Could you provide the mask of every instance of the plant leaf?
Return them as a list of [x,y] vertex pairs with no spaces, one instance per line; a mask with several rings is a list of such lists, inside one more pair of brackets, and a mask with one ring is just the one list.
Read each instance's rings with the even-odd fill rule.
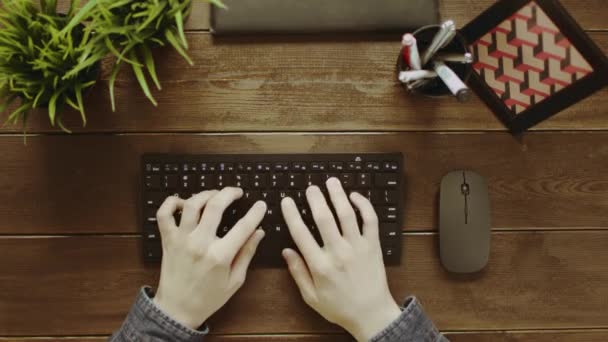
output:
[[155,67],[155,63],[151,52],[148,46],[142,44],[141,49],[143,55],[146,68],[148,71],[150,75],[158,90],[162,90],[161,85],[158,79]]
[[[141,66],[134,64],[132,64],[132,68],[137,79],[143,91],[147,98],[151,101],[154,106],[158,105],[156,101],[153,97],[148,86],[146,79]],[[133,50],[130,54],[130,58],[136,60],[137,56],[135,54]]]
[[115,87],[115,82],[119,71],[121,66],[121,61],[117,60],[115,64],[114,65],[109,78],[109,88],[111,101],[112,111],[115,112],[116,110],[115,99],[115,95],[114,91]]
[[178,41],[175,36],[171,30],[172,29],[167,29],[165,32],[165,36],[167,40],[176,50],[190,65],[194,65],[193,61],[190,58],[180,45]]
[[81,84],[77,84],[76,86],[75,84],[75,93],[77,101],[78,107],[79,113],[80,111],[82,121],[83,123],[83,127],[87,126],[87,121],[83,102],[82,89],[83,89]]
[[188,49],[188,43],[184,33],[183,18],[182,13],[181,11],[177,11],[175,15],[175,18],[178,30],[179,35],[185,48]]
[[82,22],[86,17],[90,15],[90,12],[94,9],[97,4],[97,0],[89,0],[89,2],[81,8],[65,27],[64,27],[60,33],[61,35],[65,35],[69,32],[76,26]]

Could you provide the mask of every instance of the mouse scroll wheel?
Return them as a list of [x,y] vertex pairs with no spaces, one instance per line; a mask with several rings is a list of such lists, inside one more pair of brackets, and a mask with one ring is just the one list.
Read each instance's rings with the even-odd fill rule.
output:
[[466,183],[465,183],[461,185],[461,191],[463,195],[469,195],[470,191],[469,185]]

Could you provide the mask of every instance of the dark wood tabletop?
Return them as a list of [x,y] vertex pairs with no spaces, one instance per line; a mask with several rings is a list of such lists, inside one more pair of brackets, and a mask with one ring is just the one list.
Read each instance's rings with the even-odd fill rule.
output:
[[[400,35],[252,36],[215,39],[209,32],[208,7],[200,2],[189,21],[190,54],[195,64],[191,67],[171,49],[156,51],[157,68],[164,90],[154,93],[159,107],[150,105],[130,72],[122,73],[117,83],[117,111],[112,113],[107,88],[110,59],[104,62],[103,78],[86,100],[88,124],[82,128],[79,113],[66,113],[66,124],[75,131],[71,136],[50,127],[43,111],[31,117],[25,142],[21,126],[3,126],[0,131],[0,341],[33,341],[38,336],[60,341],[71,337],[88,341],[102,340],[120,326],[141,284],[156,285],[160,266],[143,264],[137,208],[140,156],[147,152],[181,153],[404,152],[406,159],[405,215],[402,266],[387,268],[392,294],[400,300],[413,294],[419,297],[431,318],[454,341],[608,341],[608,90],[601,91],[539,125],[519,138],[512,137],[478,98],[461,105],[452,98],[434,100],[406,95],[394,75]],[[306,307],[286,269],[254,269],[237,295],[211,321],[212,341],[347,341],[351,338]],[[443,270],[438,257],[437,198],[441,176],[454,169],[473,169],[486,177],[490,190],[493,230],[490,262],[485,271],[475,276],[455,277]],[[608,7],[605,0],[561,0],[564,5],[604,52],[608,51]],[[441,15],[464,24],[492,4],[493,0],[442,0]]]

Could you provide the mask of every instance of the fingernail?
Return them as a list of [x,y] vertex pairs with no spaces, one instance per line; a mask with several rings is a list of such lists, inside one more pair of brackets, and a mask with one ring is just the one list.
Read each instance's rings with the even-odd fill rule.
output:
[[264,209],[266,208],[266,204],[265,202],[260,200],[256,202],[255,206],[260,209]]
[[337,186],[341,185],[340,181],[336,178],[334,177],[330,177],[326,182],[327,185],[336,186]]

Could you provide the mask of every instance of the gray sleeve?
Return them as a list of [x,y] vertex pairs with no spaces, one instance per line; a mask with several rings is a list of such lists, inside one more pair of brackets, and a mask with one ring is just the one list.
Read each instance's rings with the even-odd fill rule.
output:
[[448,339],[441,335],[430,319],[425,314],[420,304],[415,297],[409,297],[402,308],[402,314],[386,328],[374,337],[370,342],[448,342]]
[[138,294],[136,300],[122,326],[114,335],[110,337],[109,341],[114,342],[123,342],[146,341],[155,342],[166,341],[187,342],[202,341],[204,336],[208,333],[208,328],[204,325],[201,330],[193,330],[179,323],[160,310],[152,301],[152,290],[148,287],[143,287]]

